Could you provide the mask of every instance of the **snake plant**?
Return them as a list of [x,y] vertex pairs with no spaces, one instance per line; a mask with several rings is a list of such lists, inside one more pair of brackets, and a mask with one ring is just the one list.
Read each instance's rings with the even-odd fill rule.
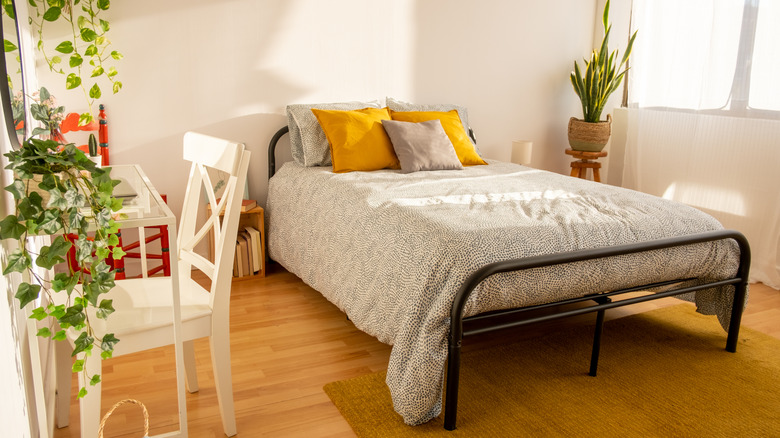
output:
[[610,1],[607,0],[603,15],[604,36],[600,49],[592,52],[590,60],[584,59],[585,71],[584,76],[576,60],[574,64],[574,70],[570,76],[573,87],[581,101],[584,121],[594,123],[599,121],[604,107],[609,97],[620,85],[628,69],[624,67],[629,58],[636,35],[636,30],[630,38],[624,54],[619,64],[616,65],[619,55],[617,50],[609,53],[608,44],[611,27],[608,21]]

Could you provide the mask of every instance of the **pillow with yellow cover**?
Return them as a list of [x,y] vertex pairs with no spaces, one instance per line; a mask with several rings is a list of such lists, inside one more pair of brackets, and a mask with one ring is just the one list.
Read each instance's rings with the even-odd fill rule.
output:
[[333,172],[338,173],[357,171],[369,171],[387,168],[399,169],[400,165],[389,138],[382,125],[382,120],[391,120],[388,108],[366,108],[352,111],[311,109],[327,137],[330,148]]
[[435,111],[420,111],[400,112],[389,110],[392,120],[412,122],[423,122],[436,119],[440,120],[443,128],[453,145],[456,153],[460,161],[464,166],[473,165],[485,165],[487,164],[479,155],[476,151],[474,146],[469,139],[457,111],[453,110],[445,112]]

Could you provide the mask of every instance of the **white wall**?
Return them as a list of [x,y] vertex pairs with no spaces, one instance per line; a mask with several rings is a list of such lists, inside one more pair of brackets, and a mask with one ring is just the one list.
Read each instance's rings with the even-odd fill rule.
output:
[[[488,157],[509,160],[512,140],[522,139],[534,141],[533,166],[568,173],[566,129],[569,116],[579,116],[579,103],[567,79],[574,59],[581,59],[592,50],[597,0],[561,0],[407,0],[385,1],[349,0],[166,0],[113,1],[109,15],[114,46],[126,56],[118,67],[124,87],[119,94],[102,98],[108,110],[112,163],[140,163],[159,190],[168,194],[173,211],[179,212],[187,168],[181,157],[181,136],[189,129],[245,142],[253,153],[249,176],[250,196],[264,203],[267,173],[266,147],[273,133],[285,123],[284,106],[293,103],[381,99],[387,96],[420,103],[448,102],[468,106],[481,151]],[[65,92],[62,78],[41,72],[40,83],[48,87],[70,111],[85,107],[79,93]]]

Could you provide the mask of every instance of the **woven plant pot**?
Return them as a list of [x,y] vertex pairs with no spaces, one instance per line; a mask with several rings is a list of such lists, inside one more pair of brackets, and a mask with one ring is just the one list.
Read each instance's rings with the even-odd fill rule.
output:
[[569,122],[568,127],[568,138],[571,148],[578,151],[599,152],[603,149],[609,140],[611,133],[611,115],[607,114],[607,120],[593,123],[572,117]]

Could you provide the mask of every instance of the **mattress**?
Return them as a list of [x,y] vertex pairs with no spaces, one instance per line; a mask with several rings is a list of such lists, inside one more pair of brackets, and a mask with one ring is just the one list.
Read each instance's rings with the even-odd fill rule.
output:
[[[431,171],[403,174],[396,170],[334,174],[329,167],[304,167],[294,162],[286,163],[270,181],[267,206],[269,255],[345,312],[357,328],[393,346],[386,379],[396,410],[408,425],[424,423],[440,414],[450,309],[455,293],[471,273],[486,264],[497,261],[643,241],[723,229],[715,219],[691,207],[638,192],[489,159],[489,165],[468,167],[455,171]],[[528,306],[659,281],[695,277],[710,281],[735,276],[740,252],[735,242],[721,241],[651,252],[495,275],[482,282],[471,296],[464,311],[467,316],[498,309]],[[717,315],[724,328],[728,323],[734,288],[708,289],[689,297],[701,313]]]

